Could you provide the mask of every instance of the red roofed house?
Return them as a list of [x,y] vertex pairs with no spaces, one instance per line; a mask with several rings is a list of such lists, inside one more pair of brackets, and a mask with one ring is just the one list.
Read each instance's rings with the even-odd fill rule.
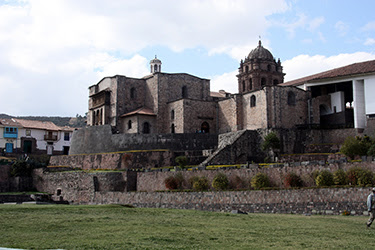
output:
[[73,129],[68,127],[60,127],[51,122],[17,119],[11,118],[13,119],[0,119],[0,148],[4,148],[6,153],[16,153],[39,154],[47,154],[51,155],[64,154],[68,154],[70,146],[70,142],[73,131]]

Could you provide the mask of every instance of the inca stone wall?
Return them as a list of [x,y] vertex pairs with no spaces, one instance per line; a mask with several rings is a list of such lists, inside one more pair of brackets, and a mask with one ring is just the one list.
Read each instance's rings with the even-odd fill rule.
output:
[[[242,188],[250,188],[250,179],[260,172],[267,174],[273,187],[284,188],[284,181],[287,174],[292,172],[300,176],[305,186],[310,187],[315,185],[312,175],[313,171],[318,170],[330,170],[332,173],[339,169],[347,170],[358,165],[358,164],[339,162],[326,165],[324,161],[320,164],[316,162],[297,162],[295,163],[290,163],[261,166],[255,164],[251,164],[247,167],[239,169],[207,170],[186,171],[178,172],[146,172],[138,173],[137,186],[137,191],[147,191],[149,192],[163,190],[167,190],[164,184],[165,179],[178,173],[182,174],[185,181],[184,188],[190,189],[189,179],[194,176],[205,176],[212,184],[213,179],[219,172],[225,174],[230,182],[231,189]],[[360,165],[363,169],[368,169],[375,172],[375,162],[365,162]]]
[[163,135],[155,134],[149,134],[145,135],[141,134],[112,134],[111,126],[107,125],[102,126],[93,126],[74,131],[71,144],[70,155],[83,154],[113,152],[132,150],[166,149],[179,151],[188,150],[197,150],[212,149],[217,146],[217,134],[167,134]]

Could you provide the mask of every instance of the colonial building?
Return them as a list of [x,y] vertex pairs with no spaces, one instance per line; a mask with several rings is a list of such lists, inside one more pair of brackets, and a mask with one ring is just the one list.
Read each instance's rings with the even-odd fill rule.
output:
[[151,74],[141,78],[134,78],[118,75],[111,77],[106,77],[93,86],[89,87],[89,104],[88,125],[93,126],[108,124],[118,133],[152,133],[156,134],[177,133],[221,133],[246,129],[269,128],[288,128],[307,123],[307,105],[310,94],[302,89],[291,86],[279,86],[283,81],[284,75],[280,60],[276,61],[269,50],[264,48],[259,40],[259,44],[240,64],[238,78],[239,94],[232,94],[222,91],[218,93],[210,92],[210,80],[183,73],[172,74],[161,72],[161,61],[155,57],[150,63]]
[[74,129],[67,127],[60,127],[51,122],[17,119],[0,119],[0,148],[2,148],[4,153],[11,154],[15,153],[40,154],[47,154],[51,155],[62,154],[68,154],[69,152],[71,137]]

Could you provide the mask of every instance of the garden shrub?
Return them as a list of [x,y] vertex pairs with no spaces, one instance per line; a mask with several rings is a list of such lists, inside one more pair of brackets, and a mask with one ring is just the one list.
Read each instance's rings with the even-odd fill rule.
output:
[[375,156],[375,144],[372,144],[368,150],[367,153],[368,156]]
[[169,190],[182,189],[183,184],[184,180],[182,173],[177,173],[176,175],[167,177],[164,182],[167,189]]
[[289,173],[285,176],[284,183],[285,187],[302,187],[303,185],[303,184],[302,180],[300,176],[294,173]]
[[370,137],[366,136],[361,137],[357,136],[358,137],[347,137],[345,141],[340,150],[340,152],[349,157],[353,159],[356,156],[362,156],[367,155],[368,152],[373,143]]
[[317,175],[316,181],[316,185],[319,186],[330,186],[334,184],[333,178],[333,174],[330,171],[326,170],[322,170],[318,176]]
[[260,188],[270,187],[270,183],[267,174],[263,173],[257,173],[251,180],[251,186],[256,189],[262,189]]
[[369,170],[362,169],[360,173],[360,175],[358,179],[358,185],[363,187],[367,186],[371,186],[373,185],[373,181],[374,177],[373,172]]
[[165,183],[165,187],[169,190],[174,190],[178,188],[178,184],[176,178],[174,176],[170,176],[166,178],[164,182]]
[[194,182],[193,185],[193,189],[197,191],[204,191],[209,189],[209,183],[207,178],[203,176],[202,177],[198,177]]
[[280,147],[280,141],[275,132],[271,132],[265,136],[264,141],[261,146],[262,150],[265,151],[271,149],[279,149]]
[[194,182],[198,181],[199,179],[199,177],[197,176],[194,176],[190,177],[188,181],[189,187],[190,188],[192,189],[193,187]]
[[347,185],[348,181],[347,175],[344,170],[340,169],[336,170],[333,174],[333,180],[335,185]]
[[32,167],[31,165],[26,162],[28,161],[22,160],[17,160],[12,164],[11,171],[11,175],[14,176],[31,176],[32,171]]
[[175,162],[178,164],[181,169],[185,169],[183,168],[187,165],[188,161],[188,158],[185,156],[179,156],[175,158]]
[[230,187],[233,189],[242,189],[246,187],[245,181],[239,176],[237,174],[230,182]]
[[361,174],[362,169],[358,167],[354,167],[350,168],[347,172],[347,177],[350,185],[358,185],[359,183],[358,181]]
[[214,178],[212,182],[212,187],[217,190],[226,190],[228,187],[229,183],[228,179],[226,175],[222,173],[218,173]]

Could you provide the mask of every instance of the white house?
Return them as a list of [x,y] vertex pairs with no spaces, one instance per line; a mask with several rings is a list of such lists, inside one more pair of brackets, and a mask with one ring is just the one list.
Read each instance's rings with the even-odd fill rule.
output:
[[70,146],[71,138],[73,131],[73,129],[69,127],[60,127],[51,122],[16,119],[0,119],[0,147],[7,153],[16,153],[39,154],[47,154],[51,155],[62,154],[68,154]]
[[312,96],[310,104],[312,110],[314,110],[314,102],[320,112],[319,116],[310,112],[310,123],[317,122],[321,124],[325,122],[331,124],[335,122],[348,125],[352,124],[354,128],[361,129],[366,128],[367,118],[371,118],[375,117],[375,60],[353,64],[312,75],[281,84],[283,86],[295,86],[306,90],[310,90]]

